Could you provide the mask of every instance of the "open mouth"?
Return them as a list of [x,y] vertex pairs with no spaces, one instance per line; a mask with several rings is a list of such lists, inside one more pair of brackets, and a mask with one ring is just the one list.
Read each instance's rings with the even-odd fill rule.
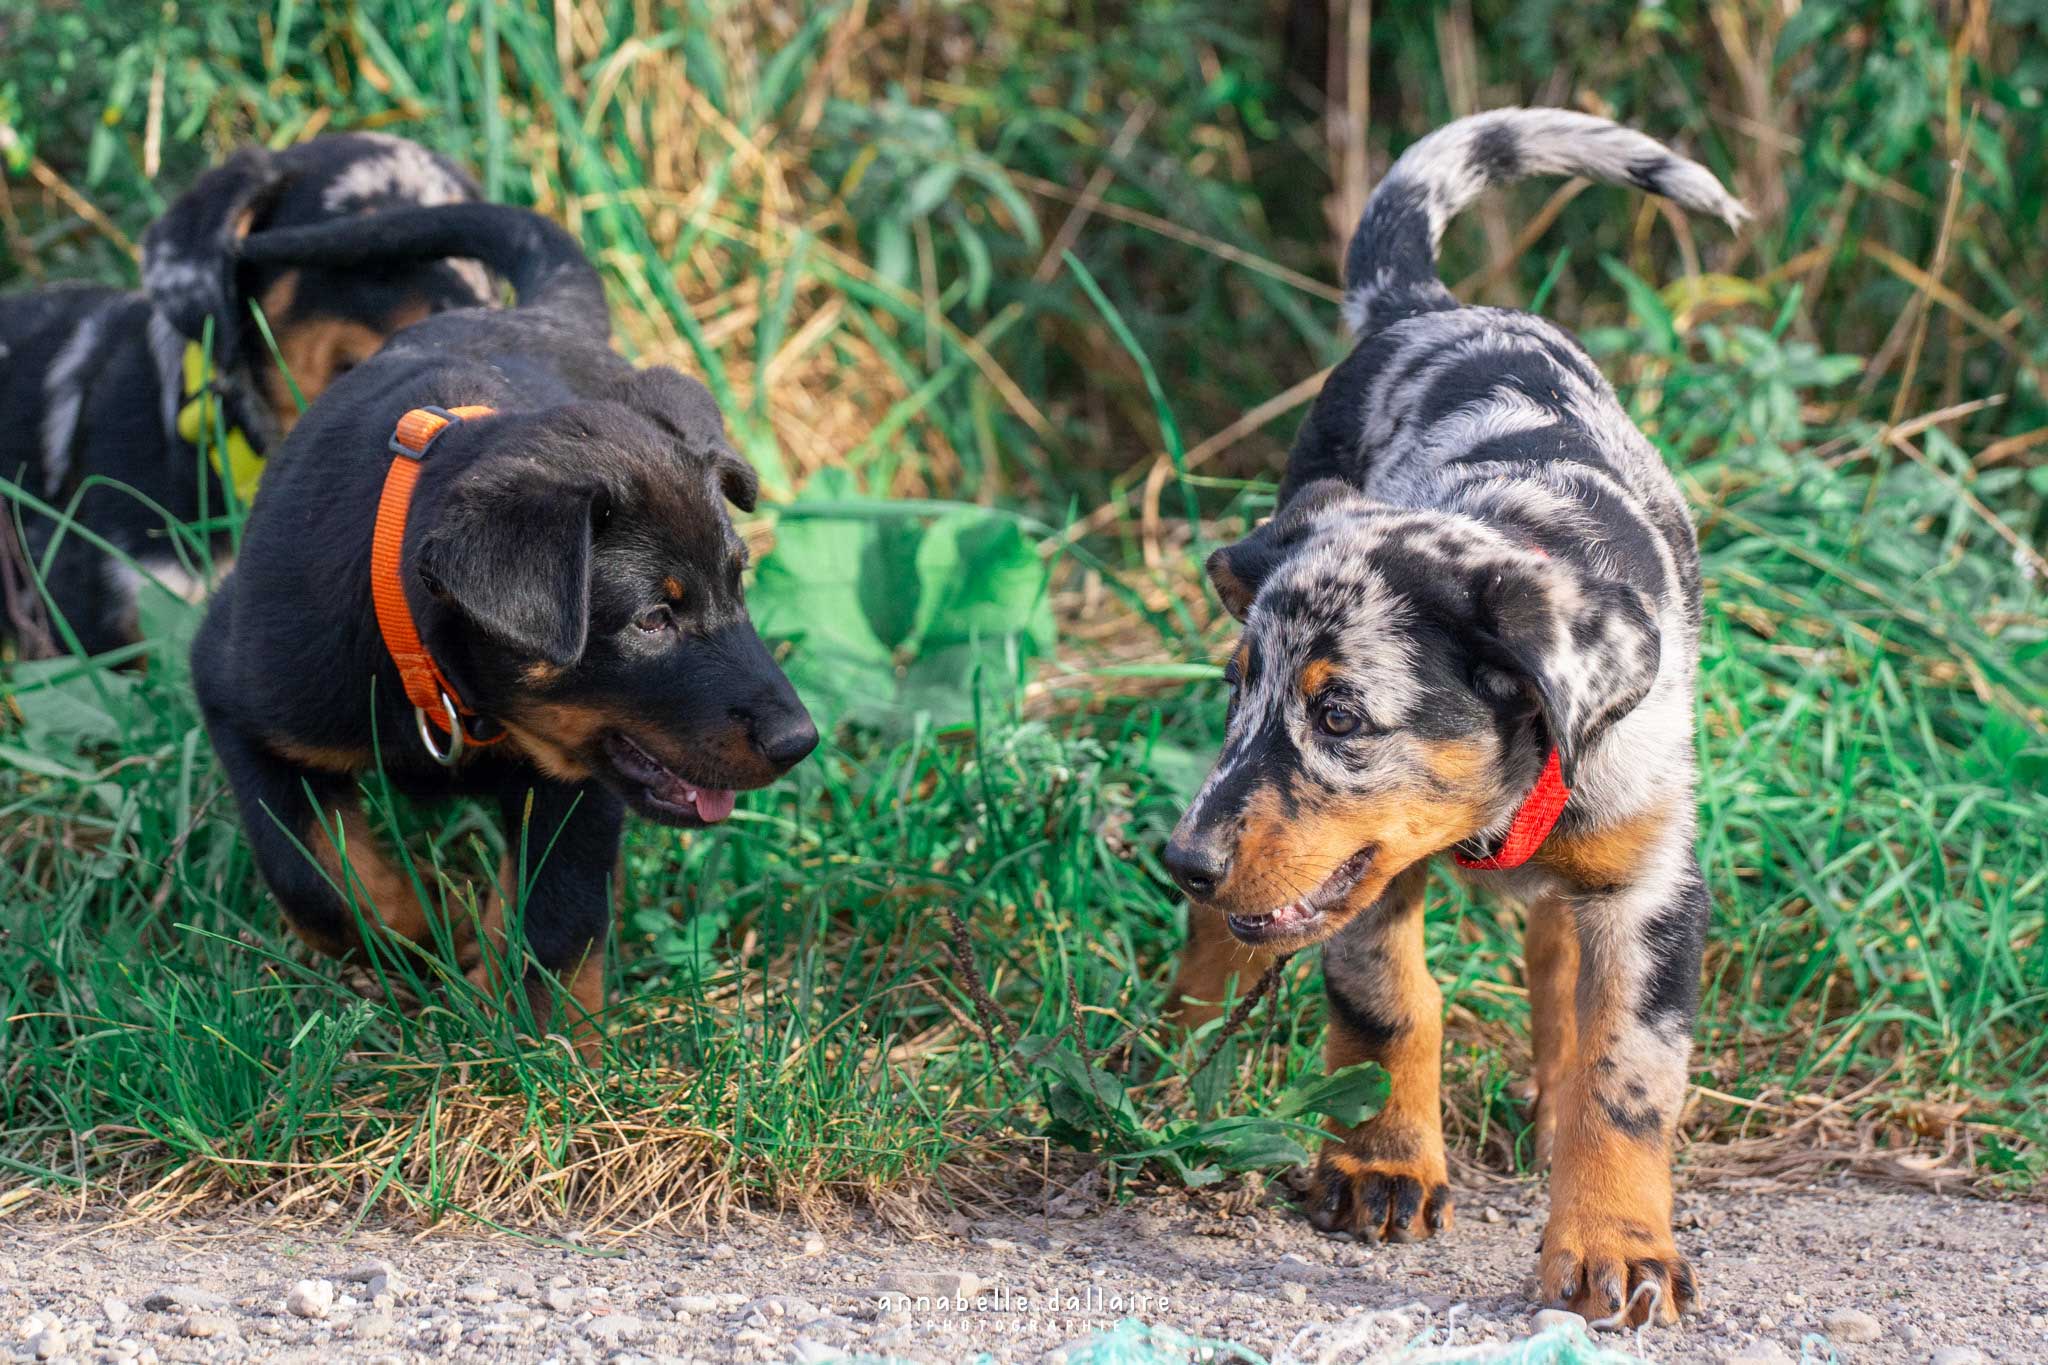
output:
[[703,787],[686,780],[620,731],[611,731],[603,739],[604,752],[618,775],[635,789],[628,797],[645,815],[672,824],[716,824],[730,815],[735,805],[735,792],[730,789]]
[[1240,941],[1255,945],[1278,939],[1298,938],[1312,931],[1323,919],[1328,908],[1337,904],[1357,886],[1374,861],[1377,846],[1368,846],[1353,855],[1331,873],[1322,884],[1309,894],[1269,912],[1253,915],[1231,914],[1227,917],[1230,930]]

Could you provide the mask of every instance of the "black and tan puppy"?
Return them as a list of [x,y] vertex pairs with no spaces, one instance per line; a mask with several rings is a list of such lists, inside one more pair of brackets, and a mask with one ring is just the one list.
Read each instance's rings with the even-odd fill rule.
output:
[[[720,415],[704,387],[668,368],[635,369],[607,348],[609,320],[598,278],[567,233],[520,209],[473,205],[389,212],[373,233],[350,223],[256,234],[242,248],[250,259],[279,265],[310,258],[352,266],[464,250],[503,272],[519,292],[516,309],[451,311],[413,325],[332,386],[286,438],[246,525],[237,567],[213,600],[191,654],[198,695],[262,872],[301,937],[328,953],[352,952],[361,922],[421,942],[433,934],[428,910],[364,821],[357,781],[375,765],[412,795],[495,797],[511,852],[483,928],[494,939],[516,918],[540,968],[561,978],[586,1016],[601,1008],[603,948],[624,811],[683,828],[711,824],[731,813],[735,789],[765,786],[815,747],[816,729],[749,622],[741,591],[746,555],[724,505],[754,506],[756,475],[727,444]],[[489,944],[469,944],[467,968],[492,991]],[[524,982],[537,1007],[548,997],[538,976]]]
[[[250,231],[329,222],[404,207],[463,203],[480,197],[476,183],[454,163],[407,140],[380,134],[334,134],[276,152],[248,147],[202,177],[151,226],[144,237],[141,292],[67,286],[0,299],[0,472],[60,509],[77,497],[77,521],[173,590],[191,597],[200,585],[166,540],[165,515],[185,522],[224,511],[229,483],[247,503],[268,451],[298,417],[293,382],[306,401],[377,350],[391,332],[433,312],[491,302],[491,280],[475,260],[391,259],[342,271],[315,259],[283,265],[251,261],[236,250]],[[88,651],[99,652],[133,638],[138,570],[73,529],[60,542],[46,581],[53,604]],[[40,563],[57,525],[26,512],[27,550]],[[201,427],[226,435],[208,467],[197,458]],[[260,306],[290,383],[251,313]]]
[[1277,953],[1323,944],[1331,1068],[1377,1060],[1393,1080],[1386,1110],[1323,1150],[1309,1209],[1317,1226],[1398,1242],[1431,1236],[1451,1221],[1439,1096],[1442,996],[1424,961],[1423,892],[1433,859],[1525,909],[1541,1156],[1552,1164],[1551,1209],[1539,1266],[1544,1297],[1596,1319],[1670,1320],[1695,1297],[1693,1275],[1671,1236],[1671,1142],[1684,1098],[1708,896],[1695,853],[1693,697],[1701,603],[1695,537],[1680,490],[1583,350],[1562,330],[1528,313],[1459,306],[1437,278],[1434,253],[1446,221],[1487,187],[1533,174],[1569,174],[1636,186],[1736,222],[1744,213],[1706,170],[1609,121],[1558,110],[1503,110],[1454,123],[1412,146],[1375,190],[1347,254],[1347,314],[1358,335],[1295,439],[1275,519],[1209,561],[1215,588],[1245,630],[1228,672],[1234,698],[1223,755],[1176,830],[1164,860],[1190,898],[1191,942],[1176,991],[1190,1002],[1215,1001],[1233,973],[1255,972]]

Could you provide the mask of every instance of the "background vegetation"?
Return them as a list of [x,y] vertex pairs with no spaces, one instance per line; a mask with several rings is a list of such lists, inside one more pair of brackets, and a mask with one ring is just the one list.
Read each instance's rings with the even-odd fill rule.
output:
[[[1196,572],[1203,553],[1267,511],[1285,444],[1322,368],[1342,354],[1334,263],[1364,192],[1406,142],[1456,114],[1521,101],[1604,111],[1689,148],[1759,210],[1739,239],[1622,191],[1542,184],[1490,201],[1451,232],[1445,270],[1469,297],[1540,308],[1587,339],[1695,502],[1710,589],[1701,706],[1703,850],[1716,902],[1686,1159],[1697,1171],[1854,1169],[2030,1190],[2048,1142],[2048,609],[2041,598],[2048,467],[2046,15],[2036,3],[1460,0],[1436,7],[1180,0],[790,4],[640,0],[262,0],[256,5],[0,0],[1,285],[135,278],[132,242],[171,195],[231,146],[364,127],[407,133],[477,166],[491,192],[570,223],[608,273],[625,348],[705,377],[777,502],[758,522],[757,614],[836,733],[817,758],[715,833],[632,832],[607,1066],[589,1072],[416,960],[384,964],[428,1002],[413,1014],[363,999],[292,945],[255,877],[189,699],[180,658],[190,610],[152,600],[147,672],[68,660],[12,666],[0,757],[0,1127],[0,1208],[39,1187],[122,1192],[158,1209],[220,1193],[516,1218],[549,1208],[620,1223],[857,1191],[887,1207],[1066,1187],[1085,1145],[1124,1175],[1198,1182],[1291,1160],[1318,1066],[1320,987],[1304,959],[1209,1067],[1156,1022],[1183,915],[1154,854],[1220,735],[1225,622]],[[1528,1162],[1517,926],[1446,887],[1433,892],[1430,953],[1449,1000],[1449,1125],[1466,1162],[1509,1172]],[[391,814],[457,915],[497,859],[488,821]]]

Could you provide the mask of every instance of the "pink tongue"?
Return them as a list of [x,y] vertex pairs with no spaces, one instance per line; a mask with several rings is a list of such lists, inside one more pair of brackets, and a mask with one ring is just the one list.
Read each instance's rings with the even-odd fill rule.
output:
[[695,805],[699,817],[709,823],[716,823],[728,817],[734,809],[736,797],[735,791],[724,789],[698,791]]

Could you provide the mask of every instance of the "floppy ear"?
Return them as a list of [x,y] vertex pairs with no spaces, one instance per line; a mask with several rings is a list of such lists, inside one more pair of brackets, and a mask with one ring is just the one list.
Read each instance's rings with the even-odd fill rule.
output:
[[628,400],[635,410],[652,419],[680,443],[687,454],[708,458],[724,498],[749,513],[757,508],[759,477],[750,463],[733,450],[727,438],[722,414],[709,390],[699,382],[667,366],[652,366],[635,372],[629,383]]
[[1661,653],[1661,635],[1650,600],[1638,588],[1611,580],[1584,578],[1562,565],[1546,564],[1537,569],[1495,572],[1480,590],[1480,634],[1489,654],[1526,684],[1541,710],[1567,786],[1573,785],[1577,764],[1606,732],[1640,703],[1656,681]]
[[1319,480],[1302,488],[1273,518],[1235,544],[1215,550],[1206,560],[1206,570],[1221,602],[1234,618],[1243,621],[1264,582],[1299,546],[1307,536],[1318,513],[1343,501],[1363,499],[1356,487],[1335,478]]
[[714,459],[714,470],[725,498],[745,512],[753,512],[757,505],[759,489],[758,474],[751,464],[727,446]]
[[531,479],[532,466],[524,467],[521,478],[457,489],[421,548],[420,571],[431,591],[456,605],[488,633],[513,648],[559,668],[573,665],[583,653],[588,633],[593,526],[600,511],[601,492],[593,486]]
[[203,176],[146,230],[142,246],[143,285],[154,306],[179,333],[192,340],[201,340],[209,316],[214,322],[214,355],[223,364],[239,353],[241,330],[247,320],[236,286],[239,245],[284,186],[285,178],[274,155],[262,147],[247,147]]

